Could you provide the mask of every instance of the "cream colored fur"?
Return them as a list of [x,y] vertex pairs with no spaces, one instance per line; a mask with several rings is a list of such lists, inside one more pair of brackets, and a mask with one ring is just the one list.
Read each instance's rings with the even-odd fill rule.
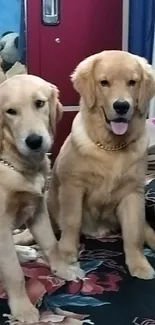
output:
[[[23,322],[32,323],[38,322],[39,316],[37,309],[33,306],[28,297],[25,287],[24,276],[18,260],[17,255],[21,251],[21,247],[16,247],[17,252],[16,254],[12,233],[13,229],[20,227],[24,222],[28,226],[36,241],[40,246],[48,262],[52,272],[68,280],[74,280],[83,273],[78,266],[70,266],[63,261],[59,253],[57,241],[53,232],[50,222],[46,204],[45,195],[46,178],[49,172],[50,162],[45,153],[50,149],[53,142],[57,120],[61,117],[62,111],[62,106],[58,97],[59,93],[56,87],[38,77],[26,75],[15,76],[3,82],[0,86],[0,158],[12,164],[14,170],[0,161],[0,274],[2,282],[7,292],[12,315],[16,319]],[[31,150],[26,144],[26,137],[35,132],[43,137],[43,143],[41,149],[37,151]],[[37,108],[37,101],[41,101],[41,107]]]
[[[102,236],[121,227],[123,238],[126,263],[132,276],[144,279],[150,279],[154,277],[154,271],[144,255],[143,250],[144,241],[155,249],[155,235],[153,231],[145,222],[145,209],[144,190],[146,163],[146,157],[148,141],[145,132],[145,123],[149,101],[155,93],[155,72],[145,59],[125,52],[117,51],[105,51],[87,58],[79,64],[72,75],[72,81],[75,88],[80,93],[80,111],[74,119],[71,132],[62,147],[53,168],[48,199],[48,208],[51,216],[58,224],[62,232],[61,239],[59,245],[62,257],[72,263],[77,260],[79,237],[81,232],[95,236]],[[129,123],[128,130],[124,135],[118,136],[113,133],[107,120],[113,120],[116,115],[112,104],[119,99],[129,101],[130,107],[127,116]],[[97,142],[112,147],[124,142],[128,145],[119,151],[107,151],[98,147]],[[100,82],[104,80],[108,81],[108,86],[103,86]]]

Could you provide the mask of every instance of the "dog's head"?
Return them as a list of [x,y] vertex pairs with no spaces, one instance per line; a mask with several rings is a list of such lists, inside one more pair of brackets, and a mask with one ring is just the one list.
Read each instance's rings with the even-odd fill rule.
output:
[[2,129],[2,137],[16,147],[17,151],[21,154],[28,157],[29,156],[43,154],[49,151],[51,147],[54,138],[56,125],[57,121],[61,118],[62,110],[62,106],[59,100],[59,91],[55,86],[38,77],[30,75],[19,75],[8,79],[0,85],[0,110]]
[[146,116],[148,103],[155,93],[155,73],[152,68],[145,59],[129,53],[121,51],[105,51],[92,56],[86,59],[78,65],[71,78],[75,88],[79,93],[86,107],[91,111],[97,110],[104,120],[108,129],[114,132],[114,134],[121,135],[126,133],[131,121],[136,114],[140,117]]

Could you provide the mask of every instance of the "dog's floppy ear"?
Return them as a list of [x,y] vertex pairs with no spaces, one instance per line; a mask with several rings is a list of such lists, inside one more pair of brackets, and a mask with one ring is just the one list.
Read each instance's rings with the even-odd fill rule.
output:
[[84,60],[77,66],[75,70],[72,74],[71,76],[71,80],[76,91],[78,92],[85,102],[86,105],[90,108],[94,106],[95,102],[95,85],[94,81],[93,72],[95,65],[99,57],[99,54],[96,54],[89,57]]
[[61,120],[63,112],[63,107],[59,100],[59,92],[58,88],[55,85],[51,84],[50,85],[51,91],[51,95],[50,102],[51,100],[50,107],[50,114],[49,119],[50,117],[50,123],[52,130],[52,131],[55,136],[56,130],[56,124]]
[[147,61],[146,59],[137,56],[137,58],[142,70],[142,76],[140,85],[138,102],[138,106],[142,113],[144,112],[148,105],[148,103],[152,98],[155,94],[155,71],[152,67]]

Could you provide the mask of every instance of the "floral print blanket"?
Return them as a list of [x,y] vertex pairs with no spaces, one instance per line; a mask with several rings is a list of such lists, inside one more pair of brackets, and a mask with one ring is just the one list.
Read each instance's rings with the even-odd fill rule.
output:
[[[53,276],[44,260],[40,257],[38,260],[24,264],[22,266],[26,281],[26,287],[31,300],[40,310],[40,325],[73,325],[91,324],[100,325],[155,325],[155,279],[148,281],[141,280],[131,277],[128,272],[125,262],[121,235],[120,234],[97,239],[81,237],[81,246],[79,254],[79,258],[81,266],[84,270],[86,275],[84,279],[74,282],[67,282]],[[146,215],[148,220],[155,229],[155,180],[153,176],[147,183],[146,188]],[[0,286],[0,325],[5,324],[6,321],[13,323],[10,314],[7,302],[7,297],[1,283]],[[155,267],[155,252],[145,246],[144,252],[151,264]]]
[[[25,275],[27,291],[32,302],[37,305],[40,310],[40,324],[45,325],[46,322],[49,325],[80,325],[85,324],[108,325],[128,325],[132,324],[139,325],[151,325],[155,324],[155,279],[150,281],[145,281],[133,278],[129,274],[125,263],[122,243],[122,239],[120,235],[115,235],[95,240],[91,238],[81,238],[81,247],[79,255],[81,266],[85,271],[86,275],[85,279],[74,282],[66,282],[51,275],[47,265],[41,257],[36,261],[22,265],[23,271]],[[0,324],[3,324],[8,319],[9,311],[5,292],[1,285],[0,290]],[[155,268],[155,253],[146,247],[143,251]]]

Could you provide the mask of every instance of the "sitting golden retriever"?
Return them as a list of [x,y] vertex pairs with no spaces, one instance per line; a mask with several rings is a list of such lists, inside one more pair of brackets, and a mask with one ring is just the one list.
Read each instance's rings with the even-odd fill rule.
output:
[[81,272],[77,265],[72,267],[68,266],[59,255],[57,241],[54,235],[50,222],[47,210],[44,193],[46,184],[46,179],[49,169],[49,160],[46,154],[51,147],[55,132],[56,120],[61,117],[62,106],[59,101],[57,88],[40,78],[29,75],[15,76],[3,82],[0,86],[0,275],[2,282],[6,289],[8,295],[11,312],[14,318],[24,322],[37,322],[39,317],[38,311],[31,303],[26,292],[23,273],[19,264],[13,241],[12,230],[17,227],[26,222],[37,243],[39,244],[52,270],[59,276],[69,280],[74,280]]
[[122,51],[105,51],[87,58],[79,64],[72,75],[72,81],[75,88],[80,95],[80,111],[74,119],[71,132],[61,149],[54,165],[48,199],[48,210],[59,226],[62,232],[59,246],[63,258],[71,263],[77,261],[79,238],[80,232],[97,237],[104,235],[111,231],[115,231],[120,227],[122,231],[126,263],[132,276],[147,279],[154,278],[154,271],[144,255],[143,250],[144,241],[148,243],[151,247],[155,249],[155,236],[153,231],[145,222],[144,189],[147,147],[148,143],[145,131],[145,125],[148,103],[155,93],[155,72],[145,59]]

